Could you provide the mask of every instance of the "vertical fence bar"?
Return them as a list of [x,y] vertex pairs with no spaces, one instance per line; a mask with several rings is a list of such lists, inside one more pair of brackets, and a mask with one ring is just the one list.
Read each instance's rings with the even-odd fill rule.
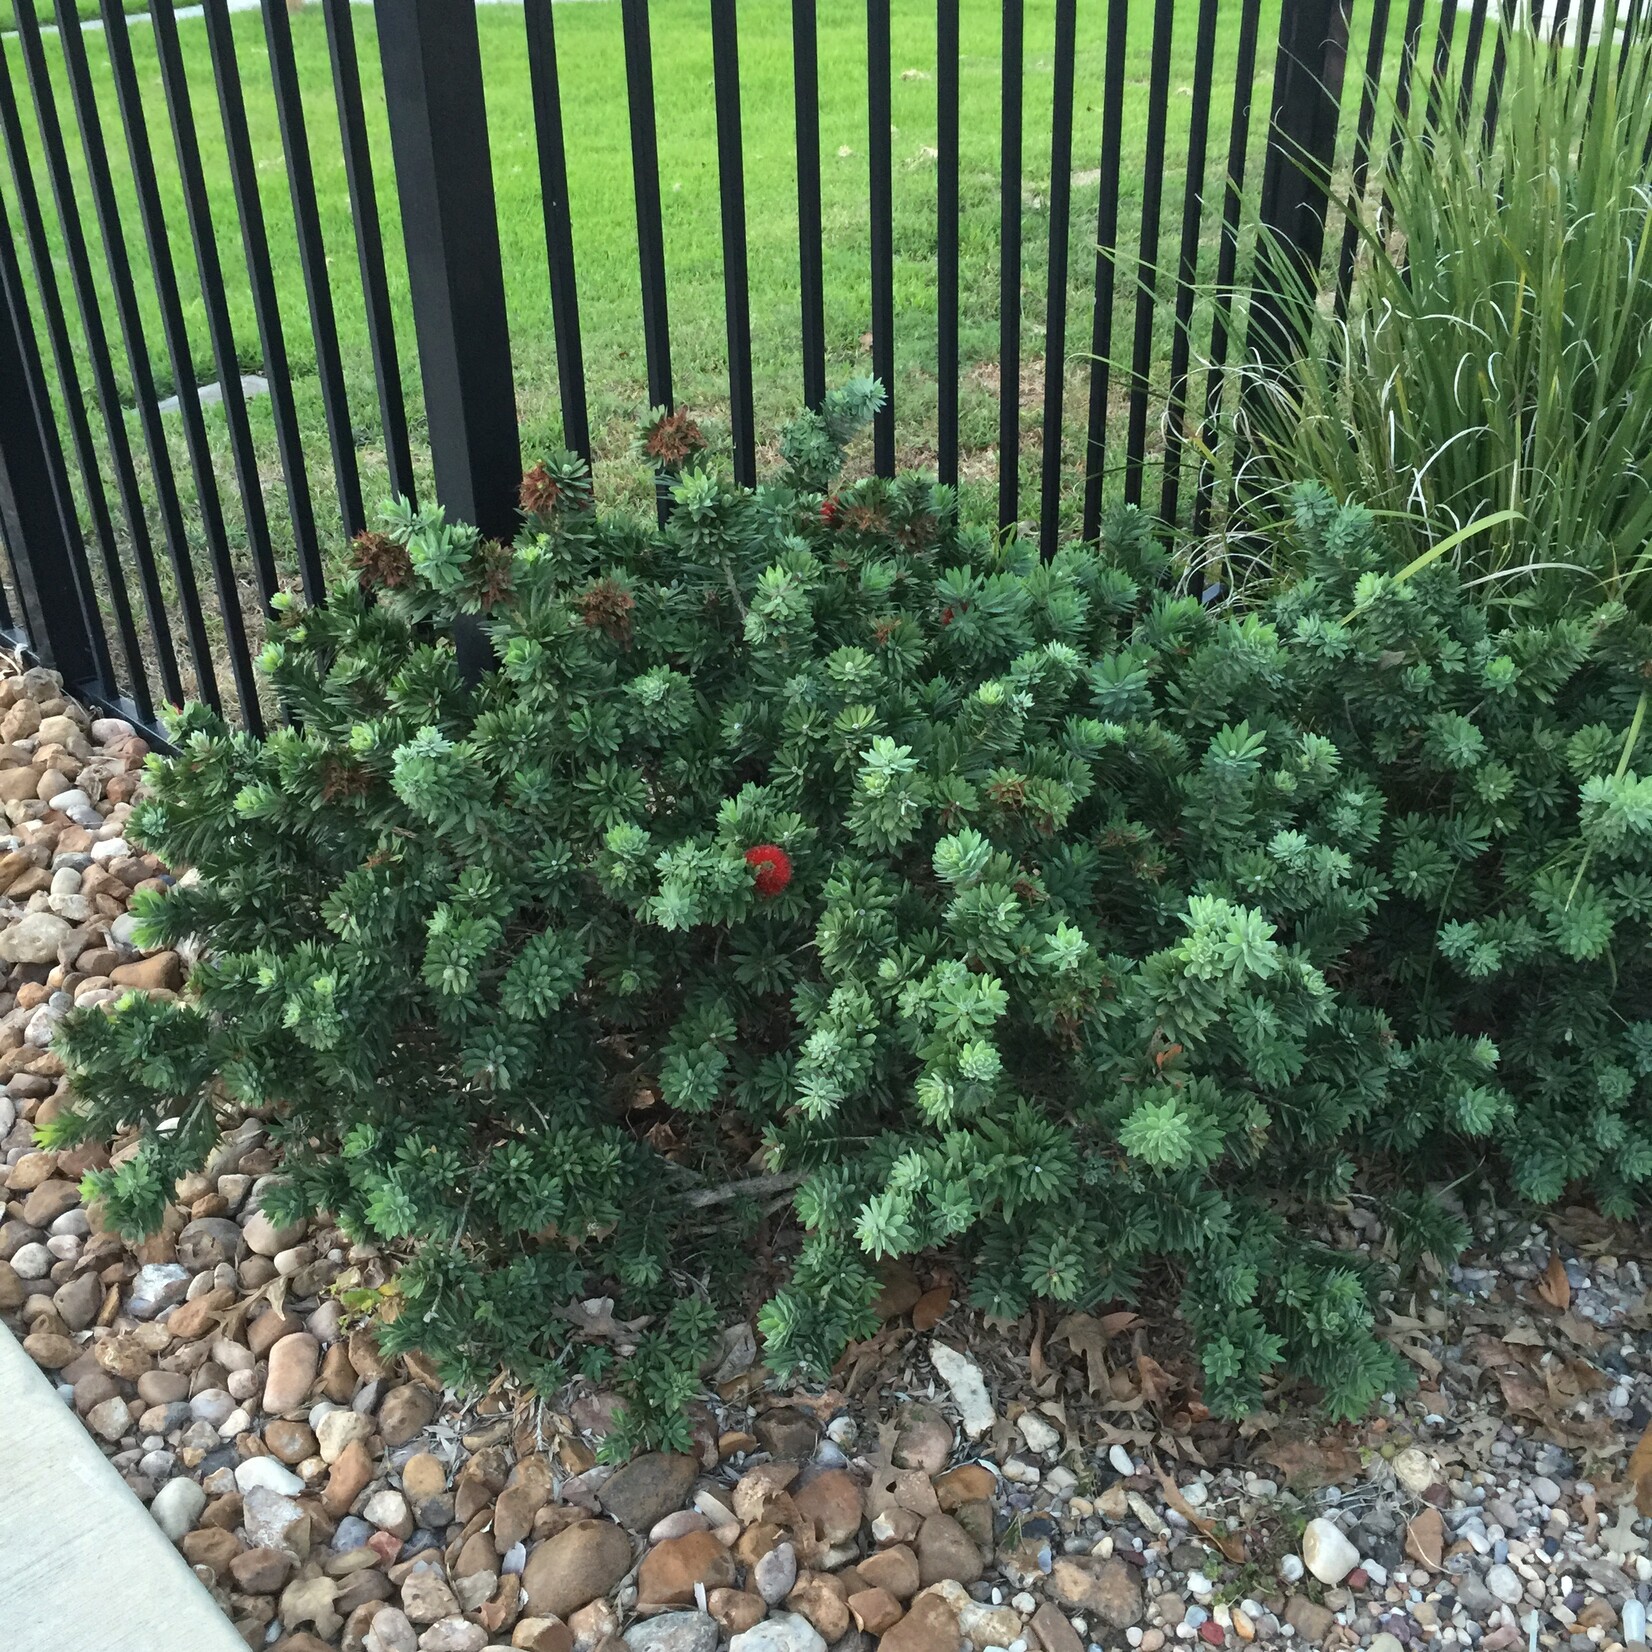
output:
[[[674,405],[671,367],[669,322],[659,182],[655,101],[647,0],[621,0],[635,203],[637,223],[646,363],[651,406],[669,409]],[[662,484],[658,490],[658,515],[662,525],[668,515],[669,500]]]
[[347,538],[360,532],[365,524],[357,461],[330,286],[325,244],[321,233],[307,133],[285,0],[262,0],[262,13],[301,266],[306,291],[343,530]]
[[1065,350],[1070,221],[1076,0],[1057,0],[1055,18],[1049,206],[1048,274],[1046,304],[1045,381],[1040,519],[1040,552],[1046,561],[1055,555],[1059,527],[1065,391]]
[[416,493],[393,313],[389,296],[383,244],[349,0],[324,0],[324,15],[349,199],[383,434],[389,483],[393,495],[414,501]]
[[1577,34],[1577,72],[1580,80],[1585,69],[1595,13],[1595,0],[1583,0],[1582,9],[1579,15]]
[[[208,439],[181,300],[125,15],[117,0],[105,0],[102,7],[105,39],[144,238],[188,456],[196,488],[196,512],[213,573],[231,674],[245,725],[254,733],[262,733],[257,680],[248,643],[236,569],[229,548],[212,449]],[[219,367],[221,380],[233,377],[236,396],[240,393],[239,368],[231,348]],[[261,509],[249,505],[249,531],[253,520],[261,521]]]
[[1123,103],[1127,50],[1128,0],[1109,0],[1105,56],[1099,198],[1091,348],[1091,371],[1087,425],[1082,538],[1094,541],[1099,533],[1105,471],[1116,270]]
[[108,664],[51,405],[8,218],[0,206],[0,523],[11,555],[14,578],[31,649],[48,666],[59,671],[71,688],[108,684]]
[[1174,525],[1179,507],[1182,452],[1184,441],[1192,324],[1200,238],[1217,16],[1217,0],[1200,0],[1196,31],[1194,74],[1173,332],[1160,509],[1161,520]]
[[871,318],[873,370],[884,385],[885,401],[874,419],[874,457],[877,474],[887,477],[895,473],[895,382],[893,274],[893,222],[890,0],[867,0],[867,23]]
[[799,239],[799,282],[802,370],[805,405],[817,408],[826,392],[817,25],[815,0],[792,0],[794,110]]
[[959,80],[959,0],[937,0],[937,249],[936,253],[937,309],[937,435],[939,480],[950,486],[957,486],[959,454],[959,172],[960,157]]
[[743,486],[756,486],[756,469],[748,267],[738,40],[735,0],[711,0],[715,94],[729,379],[731,437],[735,480]]
[[1508,32],[1517,26],[1516,17],[1517,0],[1503,0],[1501,22],[1494,44],[1485,110],[1482,125],[1482,143],[1489,147],[1495,136],[1502,88],[1507,66]]
[[641,278],[643,317],[650,405],[672,408],[673,396],[669,328],[650,35],[646,0],[621,0]]
[[[509,541],[517,529],[521,465],[504,288],[475,9],[472,0],[376,0],[375,10],[436,491],[451,517],[473,525],[484,535]],[[473,623],[454,628],[460,666],[472,676],[488,662],[486,641]]]
[[324,597],[324,581],[305,454],[291,384],[291,378],[240,78],[227,0],[204,0],[203,16],[254,313],[289,510],[289,518],[303,593],[312,605]]
[[1457,0],[1442,0],[1430,77],[1425,115],[1425,126],[1431,132],[1436,131],[1443,107],[1445,83],[1451,60],[1457,10]]
[[1622,42],[1620,47],[1617,73],[1621,81],[1626,72],[1630,53],[1633,47],[1642,24],[1642,10],[1643,0],[1631,0],[1625,23]]
[[1321,263],[1338,124],[1348,25],[1347,0],[1285,0],[1282,11],[1271,120],[1259,209],[1262,228],[1248,344],[1269,368],[1283,365],[1300,340],[1305,305],[1314,289]]
[[1474,0],[1471,6],[1468,32],[1464,47],[1463,63],[1458,102],[1458,117],[1460,129],[1467,130],[1472,110],[1473,97],[1488,11],[1488,0]]
[[1365,80],[1357,119],[1348,207],[1346,211],[1338,265],[1337,298],[1339,314],[1345,314],[1353,276],[1363,203],[1369,172],[1370,142],[1374,126],[1376,97],[1379,88],[1390,10],[1390,0],[1373,0],[1365,66]]
[[1244,0],[1239,26],[1222,221],[1214,295],[1209,365],[1207,369],[1201,444],[1204,451],[1193,523],[1194,536],[1202,536],[1209,527],[1215,475],[1209,457],[1215,445],[1217,421],[1226,377],[1233,318],[1234,288],[1254,83],[1260,0]]
[[0,43],[0,125],[11,169],[25,239],[29,252],[65,413],[107,585],[129,691],[143,723],[153,723],[154,708],[102,472],[102,460],[92,438],[75,352],[70,343],[62,298],[33,174],[29,166],[4,46]]
[[590,461],[591,447],[567,177],[565,142],[552,0],[525,0],[524,14],[540,176],[564,444]]
[[1024,0],[1003,0],[1001,59],[999,369],[998,494],[998,524],[1001,532],[1010,528],[1018,517],[1020,452],[1020,361],[1023,101],[1024,97]]
[[[220,385],[250,551],[262,602],[267,606],[278,586],[257,458],[251,432],[203,167],[192,104],[171,0],[154,0],[150,10],[160,69],[207,323]],[[255,698],[249,709],[249,725],[256,733],[261,726]]]
[[1140,505],[1144,483],[1153,326],[1157,302],[1163,174],[1168,118],[1169,76],[1176,0],[1156,0],[1149,80],[1141,220],[1136,266],[1137,285],[1127,441],[1125,498],[1128,503]]
[[[58,0],[57,13],[59,35],[87,171],[104,247],[105,257],[150,464],[151,481],[163,526],[201,700],[217,709],[222,709],[210,641],[205,624],[163,422],[159,411],[147,341],[145,337],[81,28],[71,0]],[[43,79],[35,94],[43,101],[51,96],[43,59],[39,61]],[[17,0],[16,14],[21,26],[25,10],[33,11],[28,0]],[[124,410],[118,410],[115,416],[124,423]]]

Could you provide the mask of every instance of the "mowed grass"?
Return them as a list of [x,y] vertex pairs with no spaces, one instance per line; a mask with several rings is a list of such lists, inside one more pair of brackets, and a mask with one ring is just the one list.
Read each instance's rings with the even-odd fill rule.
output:
[[[648,487],[625,453],[631,429],[647,400],[620,8],[605,0],[555,6],[581,323],[600,495],[643,503]],[[727,406],[727,357],[710,24],[704,0],[657,0],[650,6],[675,395],[716,427]],[[744,0],[739,15],[752,344],[759,438],[767,447],[802,398],[791,7],[780,0]],[[521,6],[477,8],[524,454],[562,443],[538,166]],[[894,169],[897,435],[902,463],[932,464],[935,438],[936,67],[933,7],[894,7],[891,147]],[[960,223],[963,475],[980,507],[996,472],[1000,245],[1000,7],[966,0],[962,13]],[[829,376],[870,370],[865,9],[849,0],[819,5],[820,113]],[[322,11],[313,3],[290,17],[351,411],[352,440],[369,510],[389,492]],[[315,356],[260,15],[237,13],[233,28],[312,489],[330,556],[343,552]],[[1029,0],[1025,17],[1021,321],[1022,515],[1036,515],[1044,379],[1054,3]],[[1079,7],[1064,394],[1064,527],[1076,528],[1095,278],[1106,7]],[[263,369],[202,22],[179,22],[241,370]],[[400,359],[421,489],[429,493],[429,465],[372,10],[353,6]],[[1172,47],[1154,348],[1153,430],[1162,416],[1172,322],[1170,301],[1183,212],[1197,6],[1178,6]],[[133,21],[129,31],[192,348],[182,376],[216,380],[150,23]],[[1137,6],[1130,25],[1119,182],[1121,232],[1112,355],[1127,361],[1133,332],[1148,114],[1151,13]],[[102,31],[84,34],[159,395],[173,388]],[[1218,7],[1208,161],[1201,182],[1200,282],[1212,281],[1234,90],[1239,6]],[[108,332],[120,338],[57,37],[44,37]],[[1,37],[78,353],[84,350],[16,36]],[[291,573],[291,533],[268,400],[250,407],[278,564]],[[1279,9],[1263,4],[1246,178],[1259,181]],[[229,533],[241,565],[245,546],[222,410],[207,408]],[[180,428],[171,452],[203,588],[211,588]],[[1109,466],[1121,461],[1126,374],[1114,368]],[[1364,44],[1352,47],[1343,127],[1351,131]],[[21,234],[13,178],[0,188],[14,233]],[[1208,296],[1194,316],[1195,359],[1208,332]],[[129,407],[126,430],[142,461],[142,438]],[[130,372],[123,357],[116,367],[129,402]],[[237,599],[256,610],[249,578]]]

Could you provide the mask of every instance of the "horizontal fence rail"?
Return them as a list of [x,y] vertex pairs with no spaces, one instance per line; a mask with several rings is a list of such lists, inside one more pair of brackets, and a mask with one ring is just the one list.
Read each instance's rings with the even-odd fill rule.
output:
[[619,508],[666,508],[629,450],[630,429],[648,407],[690,408],[746,483],[773,462],[783,419],[853,373],[876,372],[890,395],[854,465],[886,475],[915,465],[959,486],[967,510],[1054,553],[1063,539],[1096,536],[1109,499],[1141,503],[1199,536],[1222,529],[1236,456],[1224,446],[1247,367],[1293,348],[1287,292],[1304,279],[1346,304],[1360,245],[1349,204],[1380,195],[1406,112],[1495,126],[1509,28],[1536,26],[1578,54],[1626,46],[1643,7],[1546,5],[1535,19],[1486,0],[839,0],[534,0],[476,8],[466,0],[270,0],[233,12],[226,0],[128,15],[115,0],[15,0],[0,51],[0,527],[6,552],[0,634],[153,733],[162,706],[196,695],[254,731],[276,715],[253,667],[264,614],[281,589],[316,602],[384,498],[435,499],[492,535],[511,532],[521,458],[564,444],[592,460],[599,496]]

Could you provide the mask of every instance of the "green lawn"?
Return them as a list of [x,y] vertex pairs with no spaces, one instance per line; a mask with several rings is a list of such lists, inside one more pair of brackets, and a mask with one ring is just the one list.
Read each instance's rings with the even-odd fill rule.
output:
[[[600,491],[610,499],[647,497],[624,449],[645,388],[619,7],[601,0],[556,5],[582,324]],[[709,13],[703,0],[656,0],[651,8],[676,398],[717,420],[727,392]],[[744,0],[739,18],[758,433],[769,438],[801,398],[790,7],[779,0]],[[542,219],[520,6],[478,8],[524,452],[561,442]],[[894,7],[892,138],[895,176],[898,436],[903,462],[932,463],[934,438],[935,45],[932,8]],[[969,0],[962,21],[961,249],[964,477],[984,481],[996,466],[999,231],[999,8]],[[864,8],[847,0],[823,0],[819,11],[828,352],[834,378],[869,368]],[[322,15],[313,4],[291,18],[367,500],[383,498],[386,484]],[[337,540],[322,413],[260,17],[242,12],[234,24],[301,416],[325,532]],[[1035,512],[1043,374],[1054,0],[1028,0],[1026,28],[1022,371],[1024,516]],[[1105,7],[1079,7],[1065,420],[1069,478],[1064,518],[1077,518],[1077,439],[1083,428],[1096,233]],[[201,22],[183,19],[181,29],[243,368],[261,367]],[[1129,355],[1152,12],[1132,7],[1121,181],[1121,264],[1114,352]],[[427,474],[400,237],[370,7],[353,9],[363,76],[418,465]],[[197,381],[214,379],[149,23],[135,22],[131,33],[188,313]],[[123,226],[149,319],[149,348],[162,394],[172,389],[100,31],[85,36],[122,196]],[[1161,260],[1174,267],[1184,185],[1196,7],[1184,5],[1175,28]],[[1233,89],[1238,7],[1223,0],[1215,65],[1201,278],[1211,280]],[[1264,4],[1248,173],[1258,179],[1278,7]],[[278,557],[287,525],[267,400],[252,409]],[[32,144],[36,134],[15,36],[1,40]],[[63,120],[73,127],[57,39],[46,37]],[[226,443],[219,473],[232,534],[240,530]],[[1166,303],[1154,329],[1161,384],[1172,332]],[[88,195],[81,195],[99,281],[107,286]],[[1113,458],[1122,458],[1122,394],[1115,374]],[[1365,42],[1350,50],[1349,127]],[[15,228],[15,190],[8,174],[0,191]],[[180,483],[191,493],[180,437],[175,446]],[[35,155],[36,184],[49,201],[44,169]],[[222,439],[222,414],[209,409],[209,424]]]

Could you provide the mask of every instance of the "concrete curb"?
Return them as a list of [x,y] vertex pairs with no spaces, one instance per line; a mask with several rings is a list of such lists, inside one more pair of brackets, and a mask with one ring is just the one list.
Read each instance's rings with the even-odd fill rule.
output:
[[163,1647],[182,1652],[247,1652],[244,1643],[159,1527],[4,1325],[0,1325],[0,1647],[7,1652],[156,1652]]

